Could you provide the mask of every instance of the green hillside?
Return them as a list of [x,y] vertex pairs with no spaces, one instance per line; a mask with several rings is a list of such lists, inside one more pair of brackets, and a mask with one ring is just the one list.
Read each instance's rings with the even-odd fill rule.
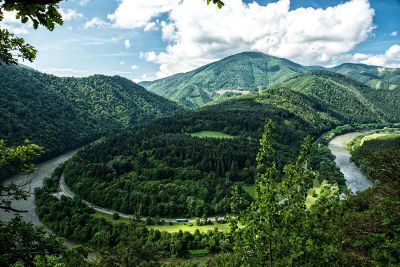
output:
[[196,108],[215,101],[220,101],[227,98],[257,91],[285,80],[299,73],[306,71],[306,68],[287,60],[266,55],[262,53],[254,52],[244,52],[223,59],[186,73],[178,74],[152,82],[145,82],[141,83],[146,89],[180,103],[189,107]]
[[30,68],[13,66],[0,66],[0,138],[4,139],[10,144],[20,144],[27,138],[31,141],[44,147],[46,152],[45,157],[50,157],[72,148],[78,147],[104,135],[118,132],[134,125],[144,123],[181,110],[177,104],[147,91],[142,87],[124,78],[117,76],[111,77],[100,75],[91,76],[86,78],[62,78],[41,73]]
[[286,95],[290,94],[301,93],[302,98],[292,96],[290,102],[270,101],[270,103],[286,108],[306,118],[316,125],[325,121],[337,124],[341,122],[350,123],[367,123],[372,121],[379,122],[398,122],[400,119],[400,108],[398,104],[400,97],[400,90],[376,90],[369,87],[364,84],[348,78],[345,76],[325,71],[311,71],[304,75],[299,75],[267,90],[267,95],[275,95],[269,91],[277,90]]
[[387,68],[360,64],[355,64],[347,63],[330,69],[330,70],[347,76],[353,79],[357,80],[366,84],[375,89],[379,89],[390,90],[400,89],[400,69]]
[[269,88],[286,80],[295,77],[308,71],[321,71],[326,70],[340,74],[369,86],[374,89],[392,90],[396,90],[400,89],[400,69],[395,69],[359,64],[346,63],[336,67],[327,69],[319,66],[312,66],[308,67],[300,65],[285,59],[278,58],[261,53],[255,52],[244,52],[223,59],[186,73],[177,74],[169,77],[154,81],[145,81],[141,83],[147,89],[157,94],[178,102],[186,106],[194,108],[203,106],[207,104],[212,104],[219,103],[229,98],[235,97],[250,93],[255,93],[263,89]]

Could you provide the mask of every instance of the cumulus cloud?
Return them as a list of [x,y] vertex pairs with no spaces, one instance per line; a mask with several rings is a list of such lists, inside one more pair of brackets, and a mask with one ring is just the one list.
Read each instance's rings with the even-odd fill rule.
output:
[[136,70],[140,67],[137,65],[132,65],[131,68],[132,70]]
[[97,17],[95,17],[85,23],[84,27],[85,29],[92,28],[103,28],[110,25],[109,23]]
[[4,12],[3,16],[4,16],[2,21],[0,21],[0,27],[9,30],[11,33],[19,35],[20,34],[28,34],[29,32],[29,28],[33,26],[32,25],[31,21],[25,24],[21,23],[20,20],[16,19],[16,12]]
[[128,29],[132,29],[136,28],[145,27],[149,23],[151,23],[152,19],[163,13],[168,12],[177,6],[178,6],[180,1],[176,0],[150,0],[142,1],[122,0],[117,8],[114,13],[108,15],[108,18],[113,22],[116,27]]
[[124,41],[124,45],[126,49],[129,49],[132,45],[129,39],[127,39]]
[[389,67],[400,68],[400,45],[395,45],[391,46],[384,54],[372,55],[374,54],[357,54],[353,55],[353,57],[354,61],[365,64],[378,66]]
[[398,34],[398,32],[396,31],[391,32],[390,34],[392,37],[396,37]]
[[240,0],[234,0],[226,1],[226,5],[220,10],[213,6],[206,6],[203,1],[181,0],[182,1],[171,0],[159,1],[155,0],[141,1],[122,0],[114,13],[108,16],[115,27],[124,28],[145,28],[147,24],[152,23],[161,16],[166,19],[160,23],[163,39],[169,43],[164,52],[157,53],[150,51],[142,55],[145,59],[160,65],[158,77],[162,77],[176,73],[190,70],[232,54],[244,51],[259,51],[272,55],[287,58],[303,64],[312,64],[330,65],[367,38],[374,28],[373,21],[374,11],[371,7],[368,0],[351,0],[326,9],[316,8],[299,8],[294,10],[290,10],[290,0],[281,0],[265,5],[261,5],[255,2],[247,4]]
[[71,9],[66,9],[61,8],[59,11],[64,21],[71,21],[69,20],[84,18],[84,15],[80,13],[75,10]]

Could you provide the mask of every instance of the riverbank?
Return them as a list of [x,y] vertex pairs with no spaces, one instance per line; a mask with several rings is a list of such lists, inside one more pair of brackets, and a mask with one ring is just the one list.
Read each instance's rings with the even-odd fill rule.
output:
[[351,159],[350,152],[345,149],[346,144],[358,136],[366,132],[354,132],[338,136],[334,138],[330,141],[328,146],[332,153],[335,157],[335,162],[344,176],[346,181],[347,188],[354,193],[360,192],[372,187],[373,186],[373,182],[367,178],[365,174],[361,170]]

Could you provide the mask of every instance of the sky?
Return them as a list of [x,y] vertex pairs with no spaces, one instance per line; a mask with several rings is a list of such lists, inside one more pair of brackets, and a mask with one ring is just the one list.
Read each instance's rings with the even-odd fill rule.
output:
[[225,6],[220,10],[214,6],[207,6],[204,0],[65,0],[60,3],[60,9],[65,23],[51,32],[45,29],[34,30],[30,25],[23,25],[16,21],[12,14],[6,14],[0,25],[23,37],[39,51],[35,63],[21,62],[38,70],[59,76],[86,76],[95,74],[118,75],[137,81],[157,79],[182,72],[186,72],[233,54],[245,51],[258,51],[271,55],[285,58],[304,65],[334,66],[346,62],[360,63],[388,67],[400,67],[400,0],[259,0],[255,1],[241,0],[225,0]]

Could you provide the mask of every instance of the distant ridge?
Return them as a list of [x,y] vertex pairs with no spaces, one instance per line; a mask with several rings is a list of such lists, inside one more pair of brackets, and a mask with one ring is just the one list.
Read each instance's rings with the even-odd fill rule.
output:
[[359,64],[346,63],[333,68],[326,68],[319,66],[303,66],[286,59],[276,57],[264,54],[260,52],[243,52],[225,58],[221,60],[211,63],[189,72],[176,74],[165,78],[153,81],[146,81],[139,83],[150,91],[192,108],[196,108],[209,104],[217,103],[229,98],[249,93],[253,93],[264,90],[300,74],[304,74],[309,71],[322,70],[338,73],[363,83],[375,89],[384,89],[392,90],[400,88],[400,70]]

